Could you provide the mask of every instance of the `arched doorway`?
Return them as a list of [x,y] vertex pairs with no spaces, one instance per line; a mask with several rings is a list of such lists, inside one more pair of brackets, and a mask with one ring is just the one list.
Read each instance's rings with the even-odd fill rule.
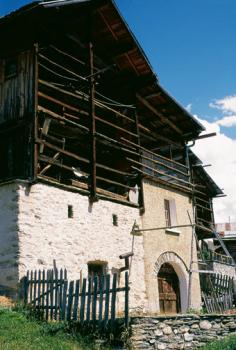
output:
[[173,267],[168,263],[164,263],[161,267],[158,273],[158,285],[159,295],[160,313],[165,314],[175,314],[181,312],[180,305],[180,295],[179,280],[177,275]]

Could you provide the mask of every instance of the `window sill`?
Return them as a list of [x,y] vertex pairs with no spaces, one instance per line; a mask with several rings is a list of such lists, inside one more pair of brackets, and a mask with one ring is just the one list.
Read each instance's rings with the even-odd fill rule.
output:
[[171,234],[177,236],[179,236],[181,233],[181,231],[177,229],[173,228],[167,228],[165,231],[166,233]]

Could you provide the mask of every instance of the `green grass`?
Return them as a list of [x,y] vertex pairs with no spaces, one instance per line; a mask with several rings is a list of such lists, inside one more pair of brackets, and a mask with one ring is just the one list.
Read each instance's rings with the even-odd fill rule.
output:
[[199,348],[199,350],[236,350],[236,336],[228,336],[230,337],[226,337],[225,339],[213,342],[203,347]]
[[86,349],[89,350],[96,349],[96,347],[86,339],[78,336],[75,338],[66,331],[65,325],[56,323],[52,324],[40,323],[34,320],[29,320],[24,313],[7,309],[0,309],[0,350],[82,350]]

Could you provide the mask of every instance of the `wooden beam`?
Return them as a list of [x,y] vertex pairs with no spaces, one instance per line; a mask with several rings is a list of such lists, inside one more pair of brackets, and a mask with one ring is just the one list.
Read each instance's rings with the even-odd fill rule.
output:
[[[94,76],[94,65],[93,48],[93,44],[90,39],[89,46],[89,61],[90,73],[89,84],[90,88],[89,92],[90,120],[90,145],[91,149],[90,158],[91,173],[90,190],[90,201],[94,202],[97,201],[96,190],[96,135],[96,131],[95,108],[95,84],[93,74]],[[91,14],[90,16],[90,28],[89,30],[91,34]]]
[[157,111],[157,109],[150,104],[146,99],[142,97],[138,94],[137,95],[137,99],[147,108],[160,119],[163,123],[167,124],[173,129],[180,135],[182,135],[183,134],[181,130],[172,122],[166,117],[161,113]]

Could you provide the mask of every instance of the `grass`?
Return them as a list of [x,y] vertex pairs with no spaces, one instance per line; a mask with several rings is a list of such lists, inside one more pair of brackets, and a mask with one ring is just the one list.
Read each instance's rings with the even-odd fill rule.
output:
[[29,320],[24,313],[17,311],[13,311],[9,309],[2,309],[0,311],[0,350],[83,350],[88,349],[86,350],[99,349],[88,339],[77,336],[73,336],[66,331],[66,326],[62,324],[50,323],[52,324],[40,323],[34,320]]
[[230,336],[221,340],[213,342],[200,348],[199,350],[236,350],[236,336]]

